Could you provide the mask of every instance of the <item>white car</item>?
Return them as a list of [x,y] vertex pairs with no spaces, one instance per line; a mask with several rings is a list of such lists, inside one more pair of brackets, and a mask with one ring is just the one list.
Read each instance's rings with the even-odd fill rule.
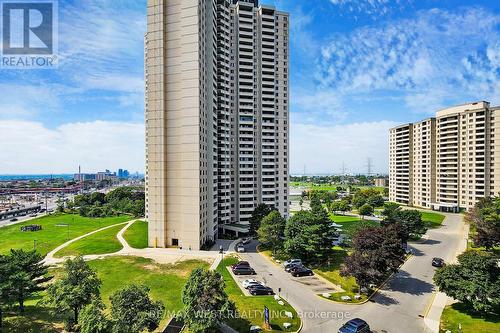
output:
[[283,266],[285,266],[285,267],[290,264],[302,264],[302,263],[301,259],[291,259],[283,262]]
[[262,283],[254,279],[246,279],[248,280],[244,280],[242,284],[245,289],[247,289],[251,286],[256,285],[261,285]]
[[237,252],[241,253],[245,252],[245,248],[244,246],[240,244],[240,245],[237,246]]

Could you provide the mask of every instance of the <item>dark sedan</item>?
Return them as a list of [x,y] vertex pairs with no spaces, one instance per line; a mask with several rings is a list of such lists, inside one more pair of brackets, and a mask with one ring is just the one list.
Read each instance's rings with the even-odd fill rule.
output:
[[252,286],[248,289],[251,295],[274,295],[274,293],[273,289],[266,286],[260,285],[254,285],[256,286]]
[[240,261],[230,267],[233,268],[233,269],[237,267],[250,267],[250,264],[246,261]]
[[291,263],[293,264],[289,264],[285,266],[285,271],[287,272],[291,272],[293,270],[304,266],[300,263]]
[[355,318],[355,319],[350,320],[346,323],[339,329],[338,333],[371,333],[370,328],[368,324],[363,320],[359,318]]
[[238,267],[234,267],[232,270],[235,275],[256,275],[256,273],[254,269],[248,266],[236,266]]
[[313,276],[314,274],[312,270],[305,267],[299,267],[295,269],[294,268],[291,272],[291,275],[295,277],[308,276]]
[[440,268],[441,267],[445,266],[445,263],[443,259],[441,258],[433,258],[432,261],[432,266]]

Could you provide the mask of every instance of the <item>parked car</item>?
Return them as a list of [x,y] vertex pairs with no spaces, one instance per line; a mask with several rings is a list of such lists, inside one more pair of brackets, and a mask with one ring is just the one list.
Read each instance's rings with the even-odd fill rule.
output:
[[285,267],[290,264],[302,264],[302,263],[301,259],[291,259],[283,262],[283,266],[285,266]]
[[432,259],[432,266],[437,267],[441,267],[445,266],[445,264],[444,259],[435,257],[435,258]]
[[285,270],[286,272],[290,272],[294,269],[298,268],[303,267],[301,263],[293,263],[285,266]]
[[246,289],[247,289],[252,286],[258,285],[262,285],[262,283],[254,279],[247,279],[242,282],[243,287]]
[[370,328],[368,324],[363,320],[359,318],[355,318],[350,320],[346,323],[339,329],[338,333],[371,333]]
[[238,244],[237,248],[237,252],[241,253],[245,252],[245,246],[244,248],[243,244]]
[[239,266],[232,269],[232,270],[235,275],[256,275],[256,273],[254,269],[248,266]]
[[240,261],[235,264],[231,266],[231,268],[240,267],[250,267],[250,264],[246,261]]
[[274,293],[273,289],[266,286],[261,285],[257,285],[252,287],[251,288],[250,286],[249,291],[251,295],[273,295]]
[[15,222],[19,220],[17,218],[13,218],[9,220],[12,222]]
[[295,277],[308,276],[313,276],[314,274],[312,270],[305,267],[299,267],[295,269],[294,268],[291,272],[291,275]]
[[30,217],[34,217],[33,218],[38,216],[36,215],[38,214],[31,214]]
[[244,245],[246,245],[250,243],[251,242],[251,238],[243,238],[242,243]]

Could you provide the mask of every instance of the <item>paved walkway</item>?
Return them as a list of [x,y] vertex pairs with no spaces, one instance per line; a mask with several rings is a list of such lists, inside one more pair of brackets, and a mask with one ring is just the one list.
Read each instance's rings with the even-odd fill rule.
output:
[[[216,251],[206,251],[184,250],[172,248],[154,248],[136,249],[131,247],[124,238],[123,236],[125,232],[137,219],[131,221],[122,223],[121,224],[126,225],[118,232],[117,237],[123,248],[119,251],[114,253],[91,255],[87,255],[83,256],[84,260],[92,260],[104,258],[110,256],[132,256],[148,258],[153,260],[161,264],[165,264],[174,263],[180,261],[191,260],[195,259],[199,260],[203,260],[211,264],[214,264],[220,256]],[[89,236],[120,224],[116,224],[114,225],[105,227],[91,232],[73,239],[59,246],[48,253],[44,260],[45,263],[49,265],[56,265],[65,261],[68,257],[57,258],[53,256],[59,251],[72,243]]]

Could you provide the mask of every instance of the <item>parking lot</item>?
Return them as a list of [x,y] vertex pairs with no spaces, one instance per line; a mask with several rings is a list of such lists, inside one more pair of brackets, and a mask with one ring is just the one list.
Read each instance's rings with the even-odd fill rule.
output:
[[312,276],[298,277],[292,277],[290,274],[290,279],[313,291],[315,294],[330,293],[341,291],[336,286],[320,277],[316,275]]
[[252,296],[249,292],[248,290],[243,287],[243,281],[247,280],[248,279],[254,279],[260,282],[264,285],[266,285],[266,280],[264,275],[258,273],[257,271],[257,275],[236,275],[232,272],[231,267],[227,267],[228,270],[233,278],[237,283],[237,284],[245,295],[248,296]]

